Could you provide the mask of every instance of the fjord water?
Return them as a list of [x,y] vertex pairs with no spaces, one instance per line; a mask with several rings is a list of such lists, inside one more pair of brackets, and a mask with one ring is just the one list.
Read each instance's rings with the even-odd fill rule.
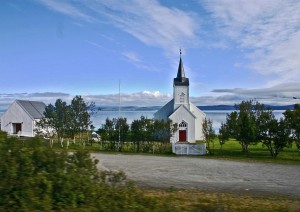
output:
[[[232,112],[232,110],[204,110],[202,111],[206,113],[206,117],[212,120],[213,122],[213,127],[217,134],[222,121],[224,123],[226,119],[226,115]],[[93,124],[96,128],[97,129],[101,127],[105,122],[106,118],[112,119],[115,118],[119,117],[119,112],[114,110],[115,111],[97,111],[97,112],[92,118]],[[131,124],[132,121],[138,119],[142,116],[152,119],[153,115],[156,111],[157,110],[147,110],[143,111],[120,111],[120,117],[128,118],[127,119],[127,123]],[[279,119],[284,116],[283,115],[284,110],[275,110],[273,112],[276,118]]]
[[[202,111],[206,113],[206,117],[212,120],[213,122],[213,127],[216,133],[218,133],[219,127],[220,129],[221,122],[225,122],[226,118],[226,115],[232,112],[232,110],[204,110]],[[119,117],[119,112],[115,110],[111,110],[111,111],[107,110],[103,111],[100,110],[95,114],[91,117],[94,127],[95,125],[96,129],[100,128],[105,122],[106,118],[112,119],[115,118]],[[143,111],[120,111],[120,117],[123,117],[127,118],[127,123],[131,124],[133,120],[141,119],[139,117],[144,116],[148,118],[152,119],[154,114],[157,110],[147,110]],[[283,115],[284,110],[274,110],[273,112],[276,118],[279,119],[284,116]],[[0,117],[4,112],[5,111],[0,111]]]

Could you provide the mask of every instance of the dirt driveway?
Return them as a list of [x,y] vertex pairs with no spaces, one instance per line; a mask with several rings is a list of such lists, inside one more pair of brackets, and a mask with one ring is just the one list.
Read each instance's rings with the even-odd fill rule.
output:
[[238,162],[223,160],[210,159],[191,157],[171,157],[149,156],[113,154],[101,154],[95,153],[91,155],[101,161],[97,167],[112,170],[121,170],[125,172],[129,179],[134,180],[138,185],[161,188],[167,188],[171,187],[189,189],[195,189],[217,191],[224,191],[238,193],[273,193],[300,197],[300,166],[281,165],[262,163],[256,163]]

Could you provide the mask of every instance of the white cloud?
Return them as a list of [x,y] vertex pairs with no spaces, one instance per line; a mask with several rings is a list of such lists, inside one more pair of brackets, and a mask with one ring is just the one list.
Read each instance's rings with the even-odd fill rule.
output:
[[99,12],[110,20],[112,24],[135,37],[142,42],[148,45],[162,48],[167,52],[177,53],[180,46],[194,46],[197,41],[196,33],[198,28],[198,25],[196,21],[195,14],[174,8],[169,8],[162,5],[156,0],[149,1],[143,0],[103,0],[101,1],[89,1],[94,3],[93,8],[98,12]]
[[139,57],[136,53],[129,51],[125,52],[123,52],[123,56],[124,56],[129,60],[135,63],[140,63],[141,61]]
[[59,0],[36,0],[39,2],[45,5],[49,8],[54,11],[60,12],[61,13],[72,17],[75,18],[90,22],[95,21],[92,17],[86,14],[79,9],[74,6],[73,5],[63,1]]
[[[135,106],[139,107],[144,106],[161,106],[168,102],[171,98],[171,94],[163,94],[158,91],[142,91],[144,92],[128,93],[121,93],[121,105],[124,106]],[[90,95],[82,96],[89,101],[93,101],[97,104],[95,105],[110,106],[115,106],[119,104],[119,94],[110,94],[106,95]]]
[[[171,98],[171,95],[167,93],[165,94],[158,91],[140,91],[142,92],[130,93],[121,93],[121,106],[135,106],[139,107],[144,106],[161,106],[168,102]],[[42,101],[46,104],[54,103],[59,98],[68,103],[73,99],[75,95],[68,94],[64,93],[50,92],[43,93],[24,93],[6,94],[4,93],[0,94],[0,110],[7,109],[10,104],[16,99],[36,101]],[[80,95],[88,102],[95,102],[99,106],[117,106],[119,103],[119,93],[111,94],[87,95]]]
[[[281,84],[274,86],[265,88],[251,89],[233,88],[235,89],[216,89],[211,92],[223,94],[216,97],[218,99],[226,97],[226,99],[230,98],[230,97],[234,98],[231,100],[236,100],[240,101],[250,99],[255,99],[265,104],[282,105],[294,104],[296,100],[293,100],[293,97],[300,97],[300,83],[283,83],[285,84]],[[238,103],[240,102],[236,102],[234,103]]]
[[248,52],[246,56],[250,60],[250,64],[243,65],[265,75],[272,75],[276,77],[275,81],[269,83],[272,85],[281,82],[295,81],[300,79],[300,54],[298,50],[300,47],[300,1],[290,0],[242,0],[238,1],[234,0],[221,1],[213,0],[209,0],[204,4],[206,9],[210,12],[217,26],[220,30],[220,35],[226,36],[236,43],[239,48],[244,49]]
[[129,62],[138,68],[141,69],[149,71],[158,71],[158,69],[152,65],[148,64],[140,58],[140,57],[137,53],[130,51],[125,51],[127,52],[123,52],[122,54],[128,62]]
[[[181,47],[194,47],[198,42],[197,34],[198,26],[196,14],[178,9],[164,6],[156,0],[149,1],[147,0],[95,0],[77,1],[39,0],[38,1],[53,10],[77,19],[81,19],[89,22],[93,21],[101,23],[111,24],[116,27],[128,33],[147,45],[162,48],[165,53],[178,53],[178,49]],[[93,17],[89,15],[93,13]]]

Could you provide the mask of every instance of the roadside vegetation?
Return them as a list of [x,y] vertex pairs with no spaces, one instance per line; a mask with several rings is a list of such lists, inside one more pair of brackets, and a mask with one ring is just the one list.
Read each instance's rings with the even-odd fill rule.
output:
[[59,148],[49,148],[42,139],[36,137],[23,142],[19,138],[7,137],[6,133],[0,132],[0,153],[1,157],[0,164],[0,211],[242,211],[299,211],[300,199],[287,196],[271,196],[251,193],[235,194],[219,192],[188,190],[179,190],[172,188],[162,190],[158,189],[140,188],[136,187],[133,182],[128,181],[124,173],[98,170],[96,166],[98,161],[91,158],[89,152],[82,149],[70,152],[65,149]]
[[1,157],[0,164],[0,211],[106,211],[144,211],[156,209],[157,205],[156,200],[143,195],[131,182],[127,181],[124,173],[120,172],[101,171],[97,169],[96,165],[98,161],[91,158],[89,153],[84,150],[76,151],[71,154],[66,151],[58,151],[48,147],[41,145],[42,141],[38,138],[34,138],[23,143],[17,138],[8,138],[5,133],[0,133],[0,153]]

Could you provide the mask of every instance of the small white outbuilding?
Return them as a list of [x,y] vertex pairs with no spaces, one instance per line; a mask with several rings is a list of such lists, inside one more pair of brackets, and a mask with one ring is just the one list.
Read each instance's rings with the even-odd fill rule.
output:
[[34,131],[36,122],[38,121],[43,117],[43,113],[45,110],[46,105],[43,102],[37,101],[15,100],[9,107],[5,113],[1,116],[1,130],[7,132],[9,136],[10,135],[14,135],[28,137],[32,137],[36,136]]

